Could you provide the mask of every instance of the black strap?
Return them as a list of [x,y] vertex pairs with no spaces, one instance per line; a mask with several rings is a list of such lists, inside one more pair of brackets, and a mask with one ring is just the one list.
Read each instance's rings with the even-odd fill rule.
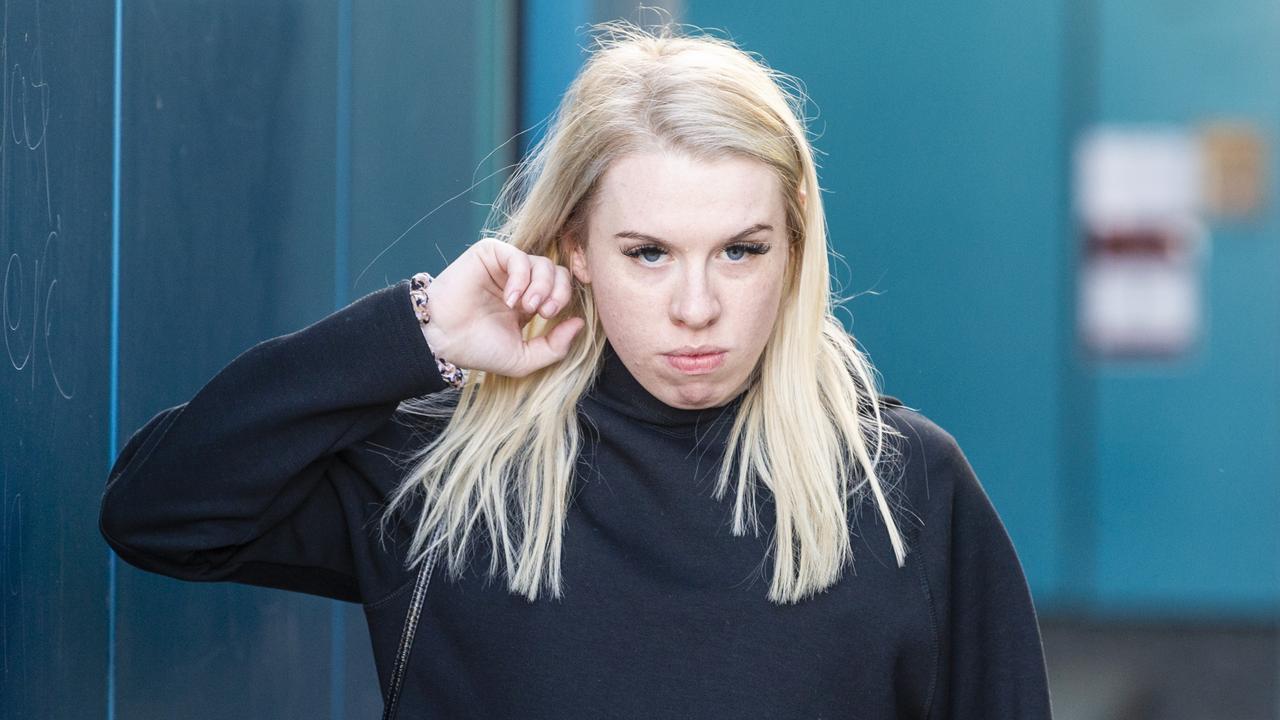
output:
[[[391,683],[384,706],[383,720],[394,720],[398,707],[398,700],[409,658],[412,644],[425,594],[440,548],[438,543],[429,553],[422,565],[417,576],[400,644],[391,676]],[[437,541],[443,532],[439,529],[436,534]]]

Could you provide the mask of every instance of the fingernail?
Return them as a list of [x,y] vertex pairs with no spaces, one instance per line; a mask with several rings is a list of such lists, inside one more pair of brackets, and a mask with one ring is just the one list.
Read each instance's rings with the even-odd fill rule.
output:
[[506,303],[509,308],[514,306],[515,303],[518,296],[518,292],[512,291],[506,298]]
[[555,302],[551,301],[552,302],[548,302],[544,308],[545,315],[549,316],[554,315],[558,308]]
[[535,311],[538,306],[541,299],[540,295],[534,294],[529,300],[529,304]]

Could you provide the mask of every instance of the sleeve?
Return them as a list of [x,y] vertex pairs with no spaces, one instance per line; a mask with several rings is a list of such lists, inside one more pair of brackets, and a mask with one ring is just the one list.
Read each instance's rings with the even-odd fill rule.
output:
[[354,602],[361,601],[350,528],[359,528],[365,501],[380,499],[373,487],[353,487],[352,472],[334,472],[339,452],[367,437],[391,419],[401,400],[446,389],[413,311],[407,279],[371,293],[299,331],[262,341],[236,357],[187,402],[160,412],[133,434],[113,464],[101,500],[100,533],[122,559],[141,569],[190,581],[233,581],[299,591]]
[[948,568],[940,642],[940,678],[947,691],[937,695],[930,717],[951,720],[980,720],[991,718],[1034,720],[1051,719],[1051,705],[1041,635],[1030,591],[1010,536],[965,455],[949,435],[949,446],[941,467],[952,489],[950,507]]

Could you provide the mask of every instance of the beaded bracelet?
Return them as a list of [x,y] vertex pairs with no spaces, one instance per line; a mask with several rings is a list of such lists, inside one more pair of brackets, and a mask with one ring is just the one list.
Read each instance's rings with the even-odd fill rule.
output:
[[[431,275],[423,271],[412,276],[410,294],[413,301],[415,312],[421,325],[426,326],[430,320],[427,291],[433,279]],[[455,388],[461,388],[465,382],[467,375],[467,371],[459,368],[436,354],[432,351],[441,375],[449,385]]]

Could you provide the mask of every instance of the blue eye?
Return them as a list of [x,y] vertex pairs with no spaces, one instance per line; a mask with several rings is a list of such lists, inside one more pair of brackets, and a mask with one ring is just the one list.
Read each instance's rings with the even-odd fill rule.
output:
[[[726,246],[725,250],[730,256],[731,261],[735,264],[743,264],[749,255],[762,255],[770,251],[769,243],[753,242],[737,243]],[[647,260],[652,258],[653,262],[642,262],[641,265],[652,265],[663,255],[667,254],[664,249],[655,245],[649,244],[639,246],[623,251],[624,255],[634,258],[642,256]]]
[[[643,254],[647,259],[654,254],[663,255],[667,253],[656,245],[643,245],[623,251],[623,254],[629,257],[637,258]],[[642,265],[647,265],[652,263],[641,262]]]
[[651,255],[655,253],[664,254],[666,253],[655,246],[643,246],[625,254],[627,254],[632,257],[644,256],[645,259],[655,263],[658,258]]

